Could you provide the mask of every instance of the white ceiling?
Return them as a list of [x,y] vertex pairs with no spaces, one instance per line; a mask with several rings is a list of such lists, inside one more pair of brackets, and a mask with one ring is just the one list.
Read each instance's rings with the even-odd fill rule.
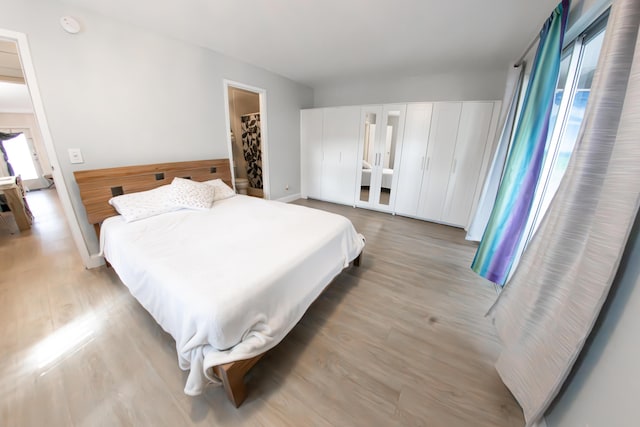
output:
[[559,0],[332,0],[161,0],[63,0],[67,3],[213,50],[277,73],[313,87],[325,83],[361,76],[419,75],[468,70],[501,70],[518,57],[536,34]]

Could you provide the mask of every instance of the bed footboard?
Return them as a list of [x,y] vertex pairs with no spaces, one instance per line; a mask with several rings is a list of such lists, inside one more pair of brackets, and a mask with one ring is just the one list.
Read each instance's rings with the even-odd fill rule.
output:
[[245,399],[247,395],[246,387],[244,383],[244,377],[249,370],[261,359],[264,353],[250,359],[242,360],[226,364],[213,367],[214,373],[221,379],[223,387],[230,401],[234,404],[236,408],[240,406]]

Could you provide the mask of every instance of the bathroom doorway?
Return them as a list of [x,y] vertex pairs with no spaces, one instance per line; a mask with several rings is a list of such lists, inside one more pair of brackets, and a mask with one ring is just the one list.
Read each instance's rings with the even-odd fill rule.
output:
[[227,114],[227,121],[230,151],[230,159],[233,172],[234,184],[238,193],[261,198],[268,198],[266,150],[265,115],[264,107],[266,94],[264,90],[233,82],[225,81],[225,87]]

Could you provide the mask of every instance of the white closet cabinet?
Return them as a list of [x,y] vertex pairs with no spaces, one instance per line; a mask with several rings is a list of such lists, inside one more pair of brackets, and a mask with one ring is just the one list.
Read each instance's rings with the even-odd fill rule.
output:
[[443,211],[447,193],[447,189],[455,150],[456,140],[462,107],[462,103],[436,103],[433,108],[431,125],[425,163],[423,180],[418,205],[418,217],[428,220],[443,222]]
[[323,138],[322,189],[322,199],[343,204],[354,205],[354,191],[357,173],[357,146],[359,131],[360,107],[324,108],[323,131]]
[[462,106],[460,121],[450,177],[448,182],[446,198],[442,217],[443,221],[451,224],[466,227],[469,221],[477,184],[482,166],[485,146],[491,144],[493,138],[489,139],[489,135],[495,106],[493,102],[465,102]]
[[322,197],[321,189],[322,163],[322,159],[323,109],[308,109],[306,110],[301,110],[301,120],[300,124],[301,132],[301,188],[302,196],[318,199]]
[[340,107],[309,110],[301,110],[301,140],[302,196],[343,204],[354,205],[356,179],[357,173],[357,154],[359,130],[360,107]]
[[436,103],[408,104],[399,174],[395,211],[399,214],[461,227],[467,226],[475,198],[481,171],[485,169],[485,164],[488,160],[487,147],[493,139],[499,106],[499,102],[440,102]]
[[429,103],[421,103],[419,104],[409,104],[407,108],[400,164],[397,171],[398,179],[396,191],[395,212],[402,215],[417,217],[419,196],[422,184],[426,159],[426,154],[432,114],[433,104]]
[[396,167],[399,163],[402,143],[406,108],[406,104],[388,104],[383,106],[368,106],[362,107],[360,121],[360,134],[358,146],[358,170],[356,192],[356,206],[383,211],[392,212],[396,195],[397,181]]
[[480,191],[482,176],[487,167],[498,118],[500,102],[445,102],[397,104],[309,109],[301,111],[301,162],[302,196],[343,204],[380,210],[421,219],[462,227],[466,227]]

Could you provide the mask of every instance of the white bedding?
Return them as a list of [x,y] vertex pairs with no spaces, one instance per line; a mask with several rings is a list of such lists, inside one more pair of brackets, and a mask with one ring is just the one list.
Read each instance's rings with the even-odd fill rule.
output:
[[[393,169],[383,168],[382,179],[381,187],[387,189],[391,189],[393,178]],[[371,175],[372,169],[363,168],[362,173],[361,186],[371,186]]]
[[180,368],[190,371],[184,393],[191,395],[200,394],[208,379],[217,382],[210,369],[214,366],[255,356],[278,344],[300,319],[310,305],[337,274],[361,253],[364,245],[362,236],[357,234],[350,221],[342,216],[303,207],[244,196],[237,196],[214,203],[210,210],[202,211],[180,210],[129,223],[119,216],[106,219],[101,230],[101,245],[105,256],[133,295],[175,340]]

